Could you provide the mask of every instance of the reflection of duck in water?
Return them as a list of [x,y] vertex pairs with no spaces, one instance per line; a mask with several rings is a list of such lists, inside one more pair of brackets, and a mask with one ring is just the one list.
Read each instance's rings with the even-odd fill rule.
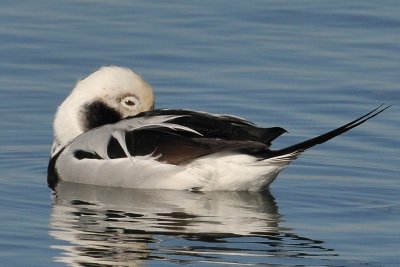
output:
[[364,116],[330,132],[289,147],[274,151],[269,149],[271,142],[286,131],[281,127],[260,128],[245,120],[231,116],[220,116],[207,113],[184,110],[153,110],[154,100],[152,89],[146,82],[128,69],[116,67],[107,67],[100,69],[78,83],[72,92],[59,108],[54,121],[55,138],[48,170],[48,183],[54,188],[59,179],[72,182],[131,188],[138,188],[192,190],[210,191],[215,190],[248,191],[263,190],[274,180],[280,171],[305,150],[329,140],[361,124],[388,108],[379,107]]
[[56,188],[51,219],[51,235],[57,239],[67,241],[68,245],[56,247],[65,252],[55,260],[74,265],[88,266],[94,264],[129,266],[139,265],[144,261],[188,261],[188,263],[205,262],[221,262],[258,260],[264,263],[269,261],[270,257],[301,257],[324,255],[335,256],[331,251],[323,247],[321,242],[299,236],[279,226],[281,216],[272,195],[268,191],[263,193],[237,192],[208,192],[196,193],[185,191],[123,189],[119,188],[85,185],[63,182]]

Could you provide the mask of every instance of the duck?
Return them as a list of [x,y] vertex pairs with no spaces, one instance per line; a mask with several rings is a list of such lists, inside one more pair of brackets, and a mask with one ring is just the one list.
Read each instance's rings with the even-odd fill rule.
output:
[[305,151],[342,134],[362,124],[386,110],[389,106],[381,105],[362,116],[340,127],[313,138],[281,149],[271,149],[272,142],[287,131],[281,127],[260,127],[248,120],[233,115],[222,115],[184,109],[155,109],[155,99],[152,87],[140,76],[128,68],[116,66],[107,66],[99,69],[77,82],[72,91],[57,109],[53,123],[54,139],[51,150],[47,173],[48,186],[55,191],[59,182],[66,181],[81,184],[126,188],[183,190],[196,191],[260,191],[268,189],[279,173]]

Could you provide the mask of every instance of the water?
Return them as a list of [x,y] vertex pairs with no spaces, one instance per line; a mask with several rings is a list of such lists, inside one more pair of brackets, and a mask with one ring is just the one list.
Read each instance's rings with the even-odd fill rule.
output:
[[[399,136],[400,4],[395,1],[223,1],[151,1],[43,1],[34,2],[2,1],[0,11],[0,82],[0,198],[2,209],[0,216],[0,266],[160,266],[169,265],[216,266],[220,265],[263,266],[396,266],[400,256],[400,223]],[[56,196],[46,187],[46,168],[52,137],[52,119],[57,106],[64,98],[77,80],[101,66],[111,64],[127,66],[144,76],[155,89],[158,107],[183,108],[238,115],[265,126],[283,126],[290,132],[276,143],[274,147],[282,147],[321,133],[355,118],[382,103],[393,104],[390,110],[350,133],[309,151],[282,173],[266,193],[201,193],[112,189],[63,183]]]

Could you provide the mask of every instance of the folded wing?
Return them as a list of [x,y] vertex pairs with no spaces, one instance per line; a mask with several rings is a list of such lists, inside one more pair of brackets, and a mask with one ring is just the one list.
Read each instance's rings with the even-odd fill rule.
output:
[[136,116],[125,119],[117,123],[103,126],[84,133],[71,143],[75,156],[80,159],[85,158],[108,159],[141,156],[151,156],[156,158],[160,161],[172,164],[181,164],[209,154],[220,152],[239,152],[255,155],[266,153],[272,141],[286,131],[280,127],[266,128],[258,128],[251,123],[240,118],[229,116],[218,116],[205,113],[182,110],[156,110],[150,112],[142,113]]

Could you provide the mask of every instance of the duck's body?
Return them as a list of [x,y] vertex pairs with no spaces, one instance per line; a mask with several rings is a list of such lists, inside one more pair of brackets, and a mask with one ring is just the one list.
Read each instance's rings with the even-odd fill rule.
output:
[[48,183],[53,189],[59,180],[98,185],[131,188],[190,190],[221,190],[252,191],[263,190],[276,178],[280,171],[305,150],[317,144],[322,143],[355,127],[380,113],[387,108],[376,109],[360,118],[331,132],[281,150],[273,151],[269,148],[272,141],[286,131],[282,127],[260,128],[245,120],[231,116],[223,116],[185,110],[152,110],[154,101],[151,87],[138,76],[129,70],[117,67],[103,68],[79,82],[72,93],[59,108],[55,121],[55,137],[48,172]]

